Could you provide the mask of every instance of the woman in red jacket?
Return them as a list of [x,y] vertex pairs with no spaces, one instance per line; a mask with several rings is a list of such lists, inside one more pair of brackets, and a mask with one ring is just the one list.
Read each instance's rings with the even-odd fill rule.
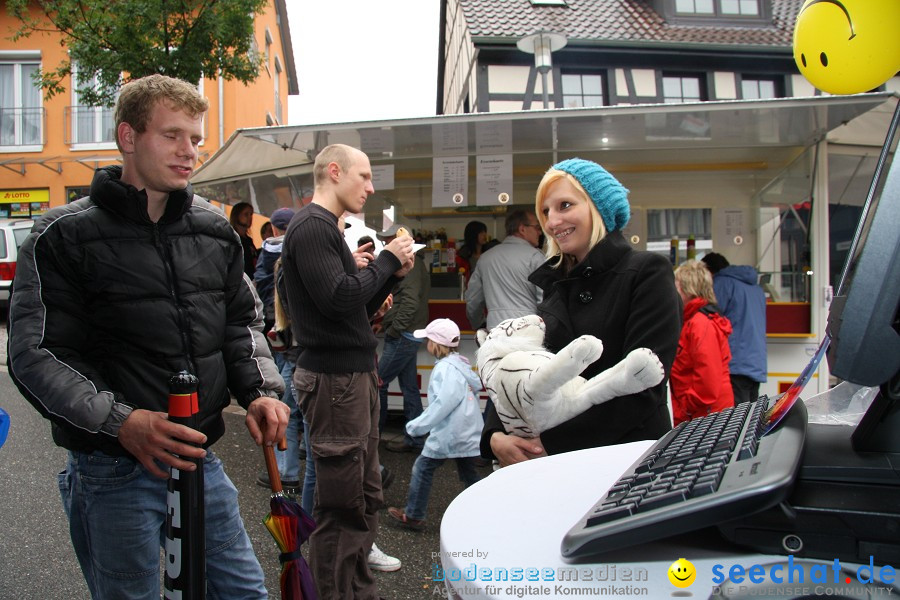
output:
[[675,285],[684,303],[683,324],[676,355],[671,372],[671,386],[674,422],[676,426],[681,422],[722,410],[734,405],[733,391],[730,383],[729,364],[731,356],[728,340],[732,327],[728,319],[721,314],[716,306],[711,273],[702,262],[689,260],[675,270]]

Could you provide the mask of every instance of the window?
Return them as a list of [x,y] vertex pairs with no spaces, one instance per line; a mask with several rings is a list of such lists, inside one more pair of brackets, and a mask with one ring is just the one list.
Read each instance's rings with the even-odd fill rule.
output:
[[90,195],[90,186],[78,186],[76,187],[66,187],[66,202],[70,203],[82,198]]
[[604,106],[604,85],[603,76],[598,74],[562,74],[561,79],[562,83],[563,105],[566,108],[583,107]]
[[677,15],[717,16],[730,17],[761,17],[760,0],[675,0],[675,11]]
[[720,0],[720,14],[725,15],[752,16],[760,16],[760,9],[758,0]]
[[783,96],[775,79],[761,79],[743,78],[741,82],[741,91],[743,99],[760,99],[777,98]]
[[284,124],[283,117],[282,103],[280,99],[280,80],[283,69],[279,58],[276,55],[274,63],[275,65],[274,88],[274,99],[275,115],[279,124]]
[[273,38],[271,32],[268,27],[266,27],[264,37],[265,41],[264,62],[266,70],[271,73],[270,66],[270,59],[272,55],[271,49],[273,42]]
[[41,102],[41,91],[32,78],[39,72],[40,64],[38,60],[17,62],[7,61],[0,62],[0,146],[40,146],[43,142],[42,128],[43,120],[43,110]]
[[647,209],[647,250],[661,254],[672,258],[674,244],[678,244],[673,256],[679,264],[687,259],[687,242],[690,237],[694,237],[694,244],[698,257],[712,250],[712,208],[674,208],[672,209]]
[[[88,82],[73,84],[73,105],[71,109],[72,136],[71,140],[73,144],[115,144],[114,108],[96,107],[84,104],[78,88],[95,88],[98,84],[96,76],[92,76]],[[77,81],[77,65],[73,65],[73,81]]]
[[699,14],[703,15],[708,14],[715,14],[713,3],[713,0],[676,0],[675,5],[676,13],[691,14]]
[[701,80],[700,76],[663,75],[662,79],[663,99],[663,103],[672,103],[695,102],[703,100]]

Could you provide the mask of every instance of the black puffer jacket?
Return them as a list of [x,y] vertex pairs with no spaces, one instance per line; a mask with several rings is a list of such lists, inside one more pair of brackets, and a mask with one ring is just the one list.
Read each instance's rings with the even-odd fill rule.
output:
[[168,411],[168,379],[183,369],[198,375],[201,428],[211,445],[225,431],[221,412],[230,402],[229,388],[244,408],[261,395],[278,397],[284,387],[262,334],[262,307],[250,281],[244,275],[240,241],[222,213],[187,189],[171,193],[163,217],[155,224],[148,218],[146,194],[120,181],[121,167],[109,167],[96,171],[90,197],[52,210],[39,220],[20,250],[9,322],[9,371],[21,392],[53,425],[54,441],[65,448],[86,452],[97,450],[114,455],[127,454],[117,441],[118,428],[134,407],[163,412]]

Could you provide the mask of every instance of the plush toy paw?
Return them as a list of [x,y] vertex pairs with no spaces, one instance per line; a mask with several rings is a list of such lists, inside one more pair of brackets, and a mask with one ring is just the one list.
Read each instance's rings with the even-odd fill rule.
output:
[[571,343],[572,351],[572,355],[575,360],[588,364],[592,363],[599,359],[603,352],[603,345],[601,340],[591,335],[582,335]]
[[633,379],[641,385],[641,389],[645,389],[656,385],[663,380],[665,373],[663,366],[656,354],[647,348],[637,348],[629,353],[624,360],[626,370]]

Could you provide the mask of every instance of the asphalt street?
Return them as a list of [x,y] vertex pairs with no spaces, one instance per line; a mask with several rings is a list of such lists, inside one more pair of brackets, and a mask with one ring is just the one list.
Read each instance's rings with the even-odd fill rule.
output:
[[[0,450],[0,600],[76,600],[89,598],[68,534],[68,525],[59,497],[56,474],[64,465],[66,452],[53,444],[48,423],[21,396],[6,372],[6,330],[3,324],[0,334],[0,406],[12,416],[8,440]],[[382,550],[403,560],[402,569],[392,573],[376,573],[380,594],[389,599],[420,599],[447,596],[441,587],[435,588],[430,579],[438,550],[441,517],[452,499],[463,490],[452,463],[448,462],[436,473],[425,530],[417,532],[391,527],[383,510],[377,543]],[[272,598],[280,598],[278,578],[280,571],[277,546],[261,522],[269,510],[270,491],[255,484],[256,478],[265,469],[262,451],[254,445],[246,430],[243,410],[234,403],[226,413],[226,435],[212,447],[225,464],[227,472],[239,490],[242,516],[266,575],[267,586]],[[400,437],[402,422],[392,418],[382,443],[381,461],[397,475],[385,495],[386,505],[404,506],[415,454],[387,452],[383,443]],[[481,475],[487,476],[491,470],[484,468]]]

